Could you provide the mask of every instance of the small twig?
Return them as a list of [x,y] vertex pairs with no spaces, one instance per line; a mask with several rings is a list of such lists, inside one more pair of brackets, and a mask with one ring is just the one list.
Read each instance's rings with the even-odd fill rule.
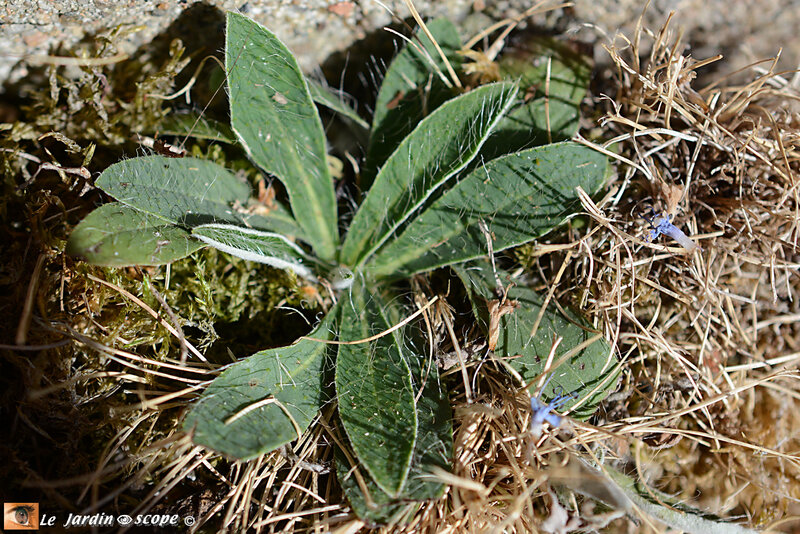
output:
[[62,340],[60,341],[42,345],[20,345],[0,344],[0,350],[25,351],[37,351],[46,350],[63,346],[68,344],[71,342],[68,340]]
[[[459,360],[461,372],[465,388],[465,394],[467,403],[473,403],[472,392],[470,386],[470,382],[467,371],[465,359],[462,352],[456,335],[454,331],[452,322],[449,311],[450,310],[446,309],[440,313],[440,314],[444,322],[455,351]],[[442,302],[439,307],[441,309],[448,306],[446,302]]]
[[302,438],[303,432],[296,420],[286,406],[273,396],[268,397],[247,406],[225,419],[224,425],[229,425],[253,411],[266,405],[274,404],[280,408],[290,420],[297,434],[299,440]]
[[[217,62],[217,63],[224,72],[226,68],[221,60],[214,56],[206,56],[201,60],[196,68],[194,73],[189,81],[183,88],[170,95],[162,95],[151,93],[147,93],[145,96],[149,98],[164,100],[172,100],[186,93],[186,104],[191,103],[190,98],[189,91],[196,82],[201,69],[203,68],[206,62],[210,59]],[[201,114],[193,125],[190,131],[192,131],[202,116]]]
[[573,252],[572,250],[568,250],[566,254],[563,262],[553,281],[550,283],[550,288],[537,316],[531,331],[530,337],[533,338],[536,334],[547,307],[549,304],[554,294],[556,288],[572,256]]
[[104,58],[85,58],[42,55],[37,55],[23,56],[22,60],[31,65],[79,66],[85,66],[89,67],[110,65],[122,62],[128,59],[129,55],[124,53],[118,53],[116,55]]
[[[547,3],[547,0],[542,0],[525,11],[521,14],[515,17],[502,20],[486,28],[468,40],[463,49],[471,49],[480,41],[502,27],[506,27],[490,48],[490,52],[489,56],[492,61],[502,47],[498,46],[521,21],[536,14],[567,7],[574,6],[574,2],[566,2],[551,6],[542,8],[542,5]],[[494,52],[494,57],[490,56]]]
[[428,38],[433,44],[439,55],[446,67],[453,85],[460,88],[463,87],[452,65],[444,53],[436,40],[427,27],[419,13],[411,0],[404,0],[412,16]]
[[178,318],[161,294],[155,288],[151,280],[150,285],[150,289],[155,297],[171,319],[177,333],[180,345],[180,362],[183,366],[186,362],[188,350],[186,339]]
[[[419,389],[415,397],[415,402],[418,402],[424,391],[430,371],[433,365],[434,355],[434,333],[430,313],[426,311],[423,316],[428,337],[428,366],[420,380]],[[421,301],[427,302],[427,296],[417,287],[415,287],[414,296],[414,302],[419,309],[423,309],[425,307],[419,303]]]
[[366,343],[373,341],[391,333],[404,326],[420,315],[437,301],[439,297],[435,295],[425,306],[402,321],[384,331],[364,339],[352,341],[340,341],[319,339],[307,336],[301,336],[299,339],[314,341],[334,345],[352,345]]
[[18,189],[23,189],[35,180],[35,179],[42,170],[52,170],[60,174],[64,173],[77,175],[87,180],[91,178],[91,172],[85,167],[63,167],[56,163],[44,162],[38,157],[18,150],[6,148],[0,148],[0,151],[11,153],[20,158],[39,164],[39,166],[34,174],[19,186]]
[[486,240],[487,244],[487,251],[491,264],[496,284],[500,291],[506,293],[501,280],[498,274],[493,249],[493,237],[488,228],[488,226],[484,220],[479,220],[479,228]]
[[41,272],[47,255],[41,253],[37,260],[32,273],[27,292],[16,334],[15,341],[17,346],[25,345],[27,340],[27,335],[30,325],[34,300]]

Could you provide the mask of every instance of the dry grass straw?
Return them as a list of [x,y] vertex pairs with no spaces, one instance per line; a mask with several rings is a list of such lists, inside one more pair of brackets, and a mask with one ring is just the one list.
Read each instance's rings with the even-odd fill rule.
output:
[[[796,413],[799,389],[796,370],[800,356],[797,292],[800,282],[798,175],[799,86],[772,69],[774,62],[738,74],[738,85],[724,78],[700,90],[692,86],[699,69],[711,62],[692,59],[669,29],[669,21],[656,35],[642,30],[630,41],[620,37],[608,50],[613,63],[614,81],[610,97],[594,102],[609,109],[601,122],[602,136],[614,138],[601,146],[582,140],[618,160],[617,175],[605,197],[595,203],[584,195],[584,207],[591,220],[589,231],[560,246],[540,246],[534,252],[544,286],[553,281],[562,261],[571,261],[555,292],[556,300],[576,304],[590,313],[616,347],[624,367],[621,387],[605,403],[597,423],[604,431],[580,425],[564,446],[550,440],[539,453],[579,449],[589,442],[620,466],[635,470],[639,479],[724,516],[742,518],[752,526],[763,528],[782,518],[783,529],[797,513],[799,466]],[[648,205],[676,216],[674,222],[701,245],[702,251],[690,254],[661,237],[654,245],[642,241],[647,228],[643,221]],[[522,459],[501,457],[489,461],[511,468]],[[650,55],[640,58],[641,41],[652,40]],[[518,422],[497,436],[511,436],[522,427]],[[531,489],[524,483],[512,493],[518,498]],[[521,518],[513,523],[517,531],[527,529]]]

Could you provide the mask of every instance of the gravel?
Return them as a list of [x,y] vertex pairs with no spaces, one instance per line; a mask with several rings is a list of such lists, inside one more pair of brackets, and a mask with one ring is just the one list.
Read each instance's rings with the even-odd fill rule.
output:
[[[132,30],[120,44],[121,52],[130,53],[162,32],[188,9],[197,6],[193,0],[154,1],[150,0],[7,0],[0,10],[0,81],[19,79],[27,74],[26,63],[38,61],[56,44],[74,45],[84,38],[121,24]],[[782,45],[781,68],[796,69],[800,55],[800,41],[795,36],[800,23],[800,11],[795,0],[652,0],[645,16],[645,27],[658,29],[672,9],[677,11],[670,27],[683,30],[694,57],[701,58],[720,53],[726,54],[726,71],[741,67],[755,60],[774,56]],[[308,70],[323,62],[325,58],[392,21],[385,4],[401,17],[409,16],[402,0],[384,0],[383,5],[376,0],[345,1],[333,0],[210,0],[203,4],[223,10],[236,10],[254,18],[276,32],[295,54],[303,67]],[[631,36],[644,4],[643,0],[577,0],[566,16],[563,11],[533,19],[535,23],[550,27],[555,24],[587,41],[605,42],[619,29]],[[446,16],[459,21],[470,13],[481,12],[493,18],[517,14],[533,4],[532,0],[415,0],[414,4],[424,16]],[[221,28],[197,27],[196,32],[220,32]],[[602,60],[606,55],[598,45],[595,56]]]

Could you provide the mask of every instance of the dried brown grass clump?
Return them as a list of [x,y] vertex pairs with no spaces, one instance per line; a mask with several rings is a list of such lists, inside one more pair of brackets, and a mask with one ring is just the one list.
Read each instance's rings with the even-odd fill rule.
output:
[[[615,139],[624,158],[620,176],[594,219],[604,228],[586,240],[596,262],[596,273],[580,277],[587,264],[576,265],[577,288],[586,284],[594,296],[607,295],[589,303],[628,363],[623,389],[606,407],[616,420],[604,426],[624,436],[642,438],[646,444],[668,446],[676,440],[667,435],[683,438],[670,449],[644,448],[642,461],[652,462],[652,471],[641,476],[671,491],[722,514],[745,517],[758,528],[795,513],[793,504],[800,493],[796,435],[800,427],[784,415],[797,410],[798,319],[800,200],[798,190],[800,103],[797,83],[772,70],[769,62],[737,77],[746,81],[730,85],[725,78],[696,91],[691,85],[699,68],[715,60],[697,61],[682,53],[680,39],[669,38],[669,21],[657,35],[648,59],[640,63],[636,54],[641,33],[623,47],[608,47],[621,84],[602,125]],[[704,250],[689,257],[638,241],[641,206],[649,202],[675,214],[679,226],[691,229]]]
[[[463,478],[448,494],[455,512],[430,531],[569,531],[575,528],[599,528],[613,518],[581,505],[580,493],[590,494],[591,476],[576,469],[548,468],[574,456],[598,457],[650,485],[724,517],[736,518],[755,528],[785,528],[796,520],[800,491],[799,420],[795,418],[800,394],[796,369],[800,360],[798,227],[800,223],[798,156],[800,126],[798,76],[791,81],[764,62],[734,76],[745,81],[736,85],[726,77],[699,90],[692,86],[699,69],[720,58],[698,61],[686,55],[679,38],[671,37],[668,22],[657,35],[642,29],[632,41],[622,38],[607,48],[613,63],[612,96],[595,99],[594,105],[608,109],[594,135],[613,139],[601,145],[581,140],[616,159],[618,171],[605,197],[596,203],[584,196],[584,206],[590,218],[588,231],[570,231],[563,245],[537,245],[531,254],[544,287],[556,286],[555,300],[576,304],[589,312],[617,348],[623,366],[620,389],[606,400],[593,425],[578,424],[537,447],[526,446],[526,396],[514,397],[504,385],[487,378],[489,406],[458,406],[456,475]],[[694,237],[703,249],[693,255],[662,238],[653,244],[643,241],[648,205],[675,216],[675,224]],[[568,512],[555,501],[554,488],[567,493],[561,500],[576,503]],[[643,39],[654,41],[648,58],[638,54]],[[620,518],[611,524],[624,531],[633,525]],[[661,530],[642,515],[643,525]]]

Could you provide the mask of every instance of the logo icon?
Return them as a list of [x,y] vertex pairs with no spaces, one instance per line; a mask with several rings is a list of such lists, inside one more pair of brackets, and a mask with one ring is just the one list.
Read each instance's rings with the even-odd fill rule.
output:
[[3,503],[3,526],[4,530],[38,530],[39,526],[39,503]]

